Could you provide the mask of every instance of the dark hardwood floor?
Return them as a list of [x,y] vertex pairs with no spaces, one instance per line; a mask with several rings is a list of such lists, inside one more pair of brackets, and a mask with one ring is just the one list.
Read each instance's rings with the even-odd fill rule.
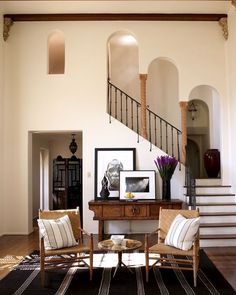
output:
[[[39,250],[38,236],[38,232],[36,228],[33,233],[27,236],[8,236],[8,235],[0,237],[0,279],[1,279],[12,270],[13,267],[21,261],[23,257],[35,250]],[[236,247],[217,247],[213,248],[204,248],[206,253],[229,283],[233,286],[232,287],[236,290]],[[129,237],[143,241],[144,235],[138,234],[136,235],[130,235]],[[95,250],[96,252],[97,239],[97,235],[94,235],[95,241],[94,239]]]

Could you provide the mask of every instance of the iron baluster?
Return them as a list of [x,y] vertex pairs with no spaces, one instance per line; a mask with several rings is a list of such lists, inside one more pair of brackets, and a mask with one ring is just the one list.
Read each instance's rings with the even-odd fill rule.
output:
[[123,111],[123,105],[122,101],[123,103],[122,96],[122,92],[120,92],[120,115],[121,123],[123,123],[123,113],[122,115]]
[[131,125],[132,123],[131,129],[134,130],[133,116],[133,100],[131,100]]
[[148,110],[149,124],[149,136],[150,148],[150,152],[152,149],[152,141],[151,126],[151,114]]
[[109,121],[111,124],[111,120],[112,112],[111,114],[112,110],[112,87],[110,84],[110,88],[109,86],[110,90],[109,93],[110,91],[109,104]]
[[179,168],[179,172],[181,170],[180,155],[179,140],[179,131],[177,131],[177,150],[178,154]]
[[172,158],[174,155],[174,145],[173,132],[173,127],[171,127],[171,138],[172,144],[171,142],[172,150]]
[[139,115],[138,117],[139,112],[139,108],[137,107],[139,107],[137,103],[136,105],[136,108],[137,112],[136,116],[137,124],[137,132],[138,136],[137,141],[139,144]]
[[115,87],[115,117],[117,120],[117,90]]
[[125,99],[126,109],[126,126],[128,126],[128,103],[127,102],[128,98],[126,94],[126,101]]
[[165,125],[166,129],[165,127],[166,131],[166,152],[168,155],[168,127],[166,122],[165,121]]
[[154,132],[155,132],[154,137],[155,135],[154,139],[155,137],[155,146],[157,146],[157,129],[156,116],[154,118],[154,125],[155,123]]
[[162,118],[160,121],[160,148],[161,150],[163,146],[162,143],[162,136],[163,138],[162,133]]

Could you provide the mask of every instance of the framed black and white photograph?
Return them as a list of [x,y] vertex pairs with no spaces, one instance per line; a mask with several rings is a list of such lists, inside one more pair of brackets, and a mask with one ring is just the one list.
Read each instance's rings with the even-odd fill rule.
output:
[[119,199],[119,188],[120,182],[119,175],[120,171],[125,170],[135,170],[136,156],[135,152],[135,148],[95,148],[95,199]]
[[156,195],[155,176],[155,170],[146,170],[132,171],[128,171],[122,170],[124,171],[120,171],[120,195],[119,193],[120,200],[132,200],[143,199],[141,200],[155,199]]

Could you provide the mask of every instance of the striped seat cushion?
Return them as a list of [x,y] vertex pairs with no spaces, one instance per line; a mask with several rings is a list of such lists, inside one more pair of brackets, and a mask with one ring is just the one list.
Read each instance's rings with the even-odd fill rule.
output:
[[44,238],[44,245],[46,250],[61,249],[59,248],[69,247],[77,245],[77,243],[74,237],[72,228],[70,220],[67,214],[64,216],[58,219],[53,219],[49,220],[45,219],[38,219],[38,222],[40,233]]
[[171,246],[184,250],[188,250],[192,247],[194,239],[198,231],[200,223],[200,219],[199,217],[191,219],[187,219],[180,214],[178,214],[175,218],[172,223],[165,239],[165,244]]

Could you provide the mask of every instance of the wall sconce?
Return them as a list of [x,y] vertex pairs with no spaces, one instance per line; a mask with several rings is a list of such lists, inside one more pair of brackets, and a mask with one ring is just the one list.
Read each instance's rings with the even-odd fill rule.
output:
[[69,148],[72,154],[74,155],[76,153],[78,146],[76,142],[74,136],[75,138],[75,134],[72,134],[72,140],[69,146]]
[[193,120],[197,119],[196,118],[197,113],[198,109],[197,111],[197,105],[195,104],[193,103],[195,102],[191,102],[189,106],[188,110],[190,113],[192,121]]

